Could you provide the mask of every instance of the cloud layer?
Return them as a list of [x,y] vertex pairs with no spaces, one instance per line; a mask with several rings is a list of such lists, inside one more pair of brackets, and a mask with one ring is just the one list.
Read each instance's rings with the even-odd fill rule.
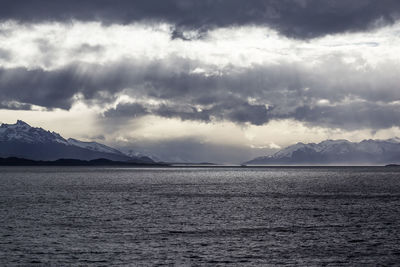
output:
[[[133,118],[148,115],[156,115],[161,117],[208,122],[222,120],[260,125],[275,119],[293,119],[315,125],[350,129],[357,128],[369,128],[376,129],[400,126],[398,112],[400,104],[400,92],[399,83],[400,67],[389,62],[373,67],[358,69],[351,63],[347,63],[340,56],[324,60],[313,66],[283,62],[278,65],[254,65],[249,68],[229,67],[216,74],[194,72],[202,63],[180,58],[168,58],[161,60],[146,62],[118,61],[103,65],[80,63],[49,71],[38,69],[31,70],[24,68],[0,69],[0,86],[4,101],[15,101],[19,103],[40,106],[50,109],[54,108],[69,109],[77,98],[87,102],[105,107],[103,116],[111,118]],[[123,95],[126,100],[120,100]]]
[[[0,18],[5,19],[11,19],[27,22],[50,21],[67,21],[72,19],[86,21],[100,21],[107,23],[127,24],[139,21],[147,21],[166,22],[176,25],[178,33],[181,28],[186,29],[194,29],[202,31],[217,27],[226,27],[242,25],[266,25],[275,29],[287,36],[298,38],[308,38],[349,31],[362,31],[370,28],[392,23],[397,19],[400,11],[400,3],[395,0],[361,0],[343,1],[321,0],[253,0],[249,1],[235,0],[205,0],[201,1],[191,0],[140,0],[136,1],[124,0],[109,1],[105,0],[63,0],[59,1],[45,0],[32,1],[18,0],[2,0],[0,6]],[[180,34],[175,32],[176,37]]]
[[[400,25],[399,19],[400,2],[393,0],[365,0],[343,1],[321,0],[217,0],[112,1],[104,0],[35,1],[5,0],[0,3],[0,114],[22,119],[40,114],[44,118],[69,117],[69,123],[88,125],[73,137],[102,135],[105,142],[127,147],[136,146],[144,148],[144,144],[161,155],[163,144],[167,151],[180,151],[181,158],[188,158],[187,151],[194,149],[198,151],[212,151],[218,160],[241,149],[249,155],[254,151],[269,151],[296,141],[315,141],[332,136],[352,139],[400,134]],[[62,130],[64,123],[56,122],[56,126]],[[224,152],[212,148],[217,144]],[[231,160],[237,160],[243,156],[235,155]],[[202,157],[191,157],[199,161]]]

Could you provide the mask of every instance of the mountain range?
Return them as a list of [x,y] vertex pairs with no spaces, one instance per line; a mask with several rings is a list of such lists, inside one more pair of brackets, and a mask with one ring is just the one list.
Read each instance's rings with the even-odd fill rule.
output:
[[[39,161],[55,161],[61,159],[71,159],[87,161],[99,159],[105,159],[113,161],[136,163],[153,163],[160,160],[132,151],[124,153],[117,149],[95,142],[86,142],[71,138],[67,139],[63,138],[60,134],[48,131],[41,128],[33,127],[23,121],[19,120],[14,124],[1,124],[0,129],[0,158],[4,158],[13,157]],[[392,138],[385,140],[364,140],[360,142],[351,142],[347,140],[328,140],[318,143],[298,143],[287,147],[270,156],[259,157],[244,163],[246,165],[366,165],[376,165],[400,163],[400,138]]]
[[41,128],[32,127],[23,121],[19,120],[14,124],[1,124],[0,129],[0,157],[15,157],[33,160],[42,160],[49,161],[61,159],[93,160],[98,159],[106,159],[116,161],[143,163],[155,163],[152,159],[143,155],[135,156],[132,153],[126,154],[118,150],[96,142],[85,142],[70,138],[65,140],[60,134],[53,132],[47,131]]
[[366,165],[377,165],[395,163],[400,162],[400,138],[394,138],[385,140],[364,140],[360,142],[352,142],[345,140],[328,140],[318,143],[298,143],[287,147],[277,152],[271,156],[267,156],[259,157],[244,163],[246,165]]

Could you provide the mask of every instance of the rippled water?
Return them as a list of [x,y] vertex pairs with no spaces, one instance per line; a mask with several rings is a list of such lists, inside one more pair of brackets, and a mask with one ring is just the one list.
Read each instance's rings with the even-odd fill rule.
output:
[[253,169],[227,168],[146,169],[106,168],[0,168],[0,265],[128,265],[223,265],[237,266],[268,265],[387,265],[400,263],[400,168],[257,168]]

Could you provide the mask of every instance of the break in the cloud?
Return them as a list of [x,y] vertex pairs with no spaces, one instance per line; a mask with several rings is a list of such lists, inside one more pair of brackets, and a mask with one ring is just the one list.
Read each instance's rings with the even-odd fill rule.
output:
[[[328,0],[212,1],[167,0],[163,1],[6,1],[0,2],[0,120],[10,122],[18,118],[75,137],[101,136],[104,142],[126,148],[136,148],[171,159],[183,158],[200,161],[238,162],[298,141],[319,141],[325,138],[345,138],[358,141],[363,138],[388,137],[399,134],[400,80],[400,24],[398,20],[400,5],[398,1],[384,0],[332,1]],[[56,118],[72,125],[82,124],[86,127],[68,127]],[[196,155],[188,156],[194,150],[198,151]]]

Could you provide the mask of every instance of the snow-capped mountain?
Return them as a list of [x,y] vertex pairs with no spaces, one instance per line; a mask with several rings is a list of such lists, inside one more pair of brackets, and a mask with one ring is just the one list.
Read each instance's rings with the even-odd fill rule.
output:
[[313,143],[306,144],[302,143],[298,143],[285,148],[277,152],[271,156],[259,157],[245,163],[243,164],[266,165],[281,165],[312,164],[339,164],[343,165],[360,164],[384,164],[400,162],[400,139],[398,137],[385,140],[364,140],[358,143],[352,142],[345,140],[327,140],[317,144]]
[[41,128],[34,128],[19,119],[16,124],[2,124],[0,127],[0,142],[10,142],[12,141],[30,143],[46,143],[53,142],[68,145],[68,141],[62,137],[58,134],[54,132],[47,131]]
[[120,155],[124,154],[118,150],[96,142],[87,142],[81,141],[71,138],[70,138],[67,140],[69,145],[71,145],[83,148],[94,151],[99,152],[109,153],[116,154],[122,154]]
[[127,155],[118,150],[96,142],[85,142],[70,138],[66,139],[57,133],[48,131],[41,128],[32,127],[28,124],[20,120],[13,124],[2,124],[0,127],[0,157],[17,157],[35,160],[55,160],[65,158],[71,159],[90,160],[102,158],[111,160],[124,161],[141,162],[152,163],[152,160],[143,156],[138,157]]

